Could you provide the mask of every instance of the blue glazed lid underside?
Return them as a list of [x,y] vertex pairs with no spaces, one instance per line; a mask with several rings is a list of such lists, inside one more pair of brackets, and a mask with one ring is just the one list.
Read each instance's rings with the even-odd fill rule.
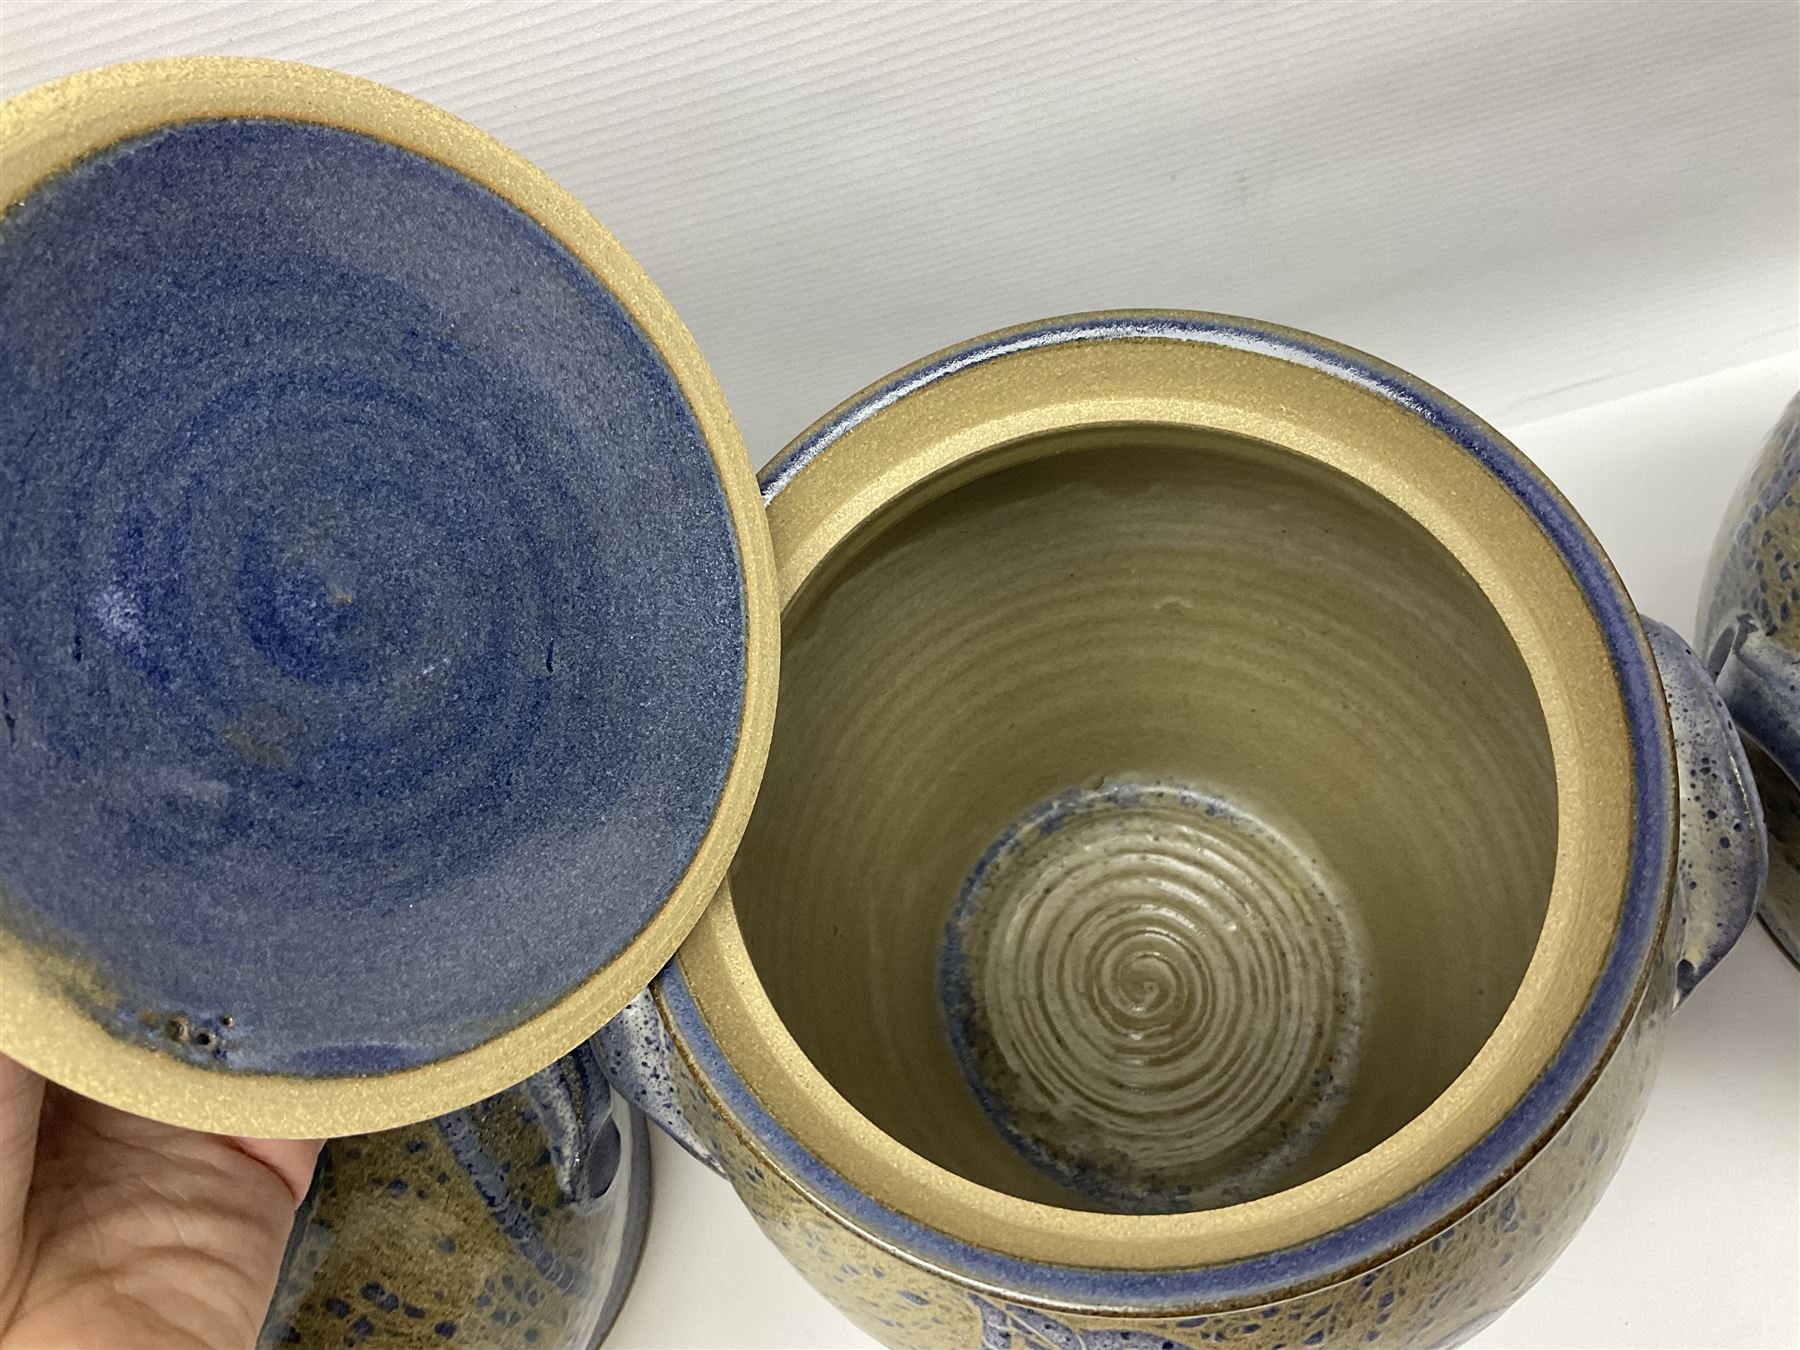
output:
[[46,184],[0,222],[0,921],[56,956],[109,1028],[202,1064],[282,1074],[336,1075],[401,1069],[469,1049],[546,1007],[609,962],[653,917],[691,860],[712,818],[735,751],[745,677],[744,585],[731,520],[708,445],[667,364],[609,291],[535,222],[485,188],[421,156],[352,132],[278,120],[186,122],[107,149]]

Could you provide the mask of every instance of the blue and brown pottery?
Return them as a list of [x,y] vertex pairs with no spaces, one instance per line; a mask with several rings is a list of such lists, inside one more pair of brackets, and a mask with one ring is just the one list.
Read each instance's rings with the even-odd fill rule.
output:
[[471,1346],[532,1350],[590,1350],[604,1340],[630,1283],[642,1246],[651,1187],[644,1117],[610,1090],[592,1050],[586,1045],[511,1090],[420,1125],[334,1140],[325,1145],[310,1192],[297,1216],[278,1287],[259,1341],[259,1348],[415,1347],[445,1350]]
[[132,1111],[227,1133],[307,1136],[378,1130],[455,1109],[518,1082],[589,1036],[661,967],[716,890],[748,814],[772,722],[778,614],[766,528],[748,460],[715,383],[683,327],[631,259],[570,196],[491,138],[427,105],[364,81],[283,62],[191,58],[116,67],[46,85],[0,107],[0,973],[0,1049],[72,1088]]
[[[1459,1343],[1542,1273],[1594,1204],[1636,1125],[1670,1013],[1739,935],[1764,885],[1766,847],[1752,774],[1707,669],[1670,631],[1640,617],[1582,522],[1521,455],[1465,410],[1403,373],[1315,337],[1237,319],[1172,312],[1076,316],[985,337],[896,374],[814,425],[756,486],[722,398],[685,330],[620,246],[544,175],[462,122],[380,86],[281,62],[181,58],[74,76],[0,107],[0,1051],[115,1106],[230,1134],[334,1135],[295,1231],[265,1344],[590,1344],[605,1332],[636,1257],[646,1190],[634,1102],[727,1177],[780,1248],[863,1328],[892,1347],[1040,1350]],[[1714,665],[1763,755],[1782,756],[1744,709],[1787,554],[1771,552]],[[1771,521],[1788,483],[1752,491]]]
[[1744,738],[1763,803],[1770,843],[1769,881],[1761,912],[1766,927],[1792,959],[1800,965],[1800,609],[1800,396],[1794,398],[1769,434],[1760,455],[1726,517],[1716,545],[1699,617],[1700,642]]
[[1544,1271],[1597,1200],[1639,1118],[1670,1014],[1748,922],[1765,876],[1765,845],[1750,771],[1705,669],[1675,634],[1640,617],[1582,521],[1519,453],[1467,411],[1403,373],[1317,337],[1216,315],[1135,312],[1063,318],[982,338],[892,376],[818,422],[763,476],[784,609],[780,712],[766,778],[729,882],[664,975],[602,1035],[614,1083],[729,1179],[779,1248],[858,1325],[890,1347],[1089,1350],[1457,1344],[1496,1316]]

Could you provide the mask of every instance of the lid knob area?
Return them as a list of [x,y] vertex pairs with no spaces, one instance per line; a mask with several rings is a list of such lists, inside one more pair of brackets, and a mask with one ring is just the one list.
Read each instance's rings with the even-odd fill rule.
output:
[[755,791],[772,720],[777,612],[766,528],[742,441],[692,340],[635,264],[571,197],[484,134],[393,90],[307,67],[255,60],[182,58],[76,75],[0,107],[0,512],[0,975],[19,996],[0,1015],[0,1049],[81,1091],[135,1111],[227,1133],[337,1134],[418,1120],[498,1091],[565,1052],[624,1004],[673,951],[718,885]]

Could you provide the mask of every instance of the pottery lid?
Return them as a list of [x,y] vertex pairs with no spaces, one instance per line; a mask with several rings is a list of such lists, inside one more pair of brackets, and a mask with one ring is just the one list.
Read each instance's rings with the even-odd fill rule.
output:
[[196,57],[115,67],[54,82],[0,106],[0,980],[0,1049],[71,1088],[141,1114],[226,1133],[311,1136],[368,1131],[448,1111],[516,1082],[590,1035],[667,961],[718,887],[748,815],[772,731],[778,624],[772,553],[751,466],[717,385],[686,330],[638,266],[574,199],[516,154],[442,111],[378,85],[286,62]]

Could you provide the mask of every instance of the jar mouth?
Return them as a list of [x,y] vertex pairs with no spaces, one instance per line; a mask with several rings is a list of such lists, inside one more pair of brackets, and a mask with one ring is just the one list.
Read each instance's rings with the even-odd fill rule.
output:
[[[1510,447],[1460,409],[1387,368],[1305,336],[1210,315],[1083,316],[977,340],[859,396],[813,428],[764,476],[788,642],[781,717],[798,726],[806,715],[785,678],[813,659],[798,626],[893,532],[1026,465],[1120,462],[1101,442],[1195,448],[1342,486],[1446,558],[1492,621],[1486,665],[1513,663],[1530,712],[1494,744],[1541,737],[1546,781],[1519,809],[1540,812],[1544,894],[1518,956],[1520,965],[1460,1065],[1388,1128],[1264,1189],[1216,1190],[1176,1212],[1118,1212],[1117,1196],[1067,1200],[944,1155],[849,1071],[818,1016],[785,991],[774,899],[755,817],[732,878],[683,948],[664,991],[682,1048],[763,1157],[868,1231],[922,1232],[957,1255],[1117,1272],[1198,1270],[1365,1232],[1367,1254],[1412,1240],[1492,1187],[1545,1137],[1603,1061],[1642,987],[1668,895],[1670,748],[1641,632],[1603,555],[1566,505]],[[1454,995],[1442,988],[1384,1032],[1392,1040]],[[1499,764],[1499,776],[1527,779],[1537,771],[1528,752]],[[762,803],[804,832],[768,778]],[[1395,976],[1373,1001],[1405,1004],[1406,981]],[[861,1027],[875,1060],[889,1052],[877,1027]],[[1150,793],[1158,810],[1182,800],[1180,787]],[[784,731],[778,719],[771,773],[779,772]]]

